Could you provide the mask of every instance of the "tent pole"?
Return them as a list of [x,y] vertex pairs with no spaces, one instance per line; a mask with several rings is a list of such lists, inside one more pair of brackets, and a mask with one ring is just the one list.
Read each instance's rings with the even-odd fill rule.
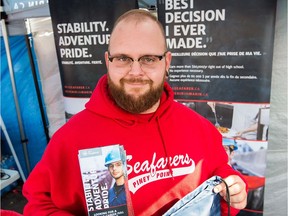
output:
[[29,59],[33,77],[35,89],[36,89],[36,92],[39,106],[42,119],[42,121],[46,137],[46,139],[47,143],[48,143],[50,139],[49,134],[48,126],[49,126],[45,116],[45,113],[43,104],[41,95],[36,73],[35,66],[32,53],[30,44],[29,37],[28,35],[25,35],[25,39],[28,52]]
[[20,175],[24,183],[26,180],[26,179],[22,169],[21,165],[19,161],[16,153],[13,146],[8,133],[6,129],[6,127],[1,115],[0,116],[0,125],[2,129],[5,136],[6,140],[8,144],[12,154],[14,158],[18,169],[20,173]]
[[[5,19],[2,19],[2,15],[1,18],[1,23],[2,31],[7,57],[8,64],[9,70],[13,93],[16,110],[18,123],[19,128],[20,132],[23,149],[26,165],[27,170],[28,174],[30,173],[31,169],[30,170],[30,165],[28,153],[27,148],[28,139],[26,137],[23,125],[20,109],[19,102],[18,100],[16,87],[12,62],[8,38],[7,28],[6,26]],[[1,6],[1,14],[3,8]]]

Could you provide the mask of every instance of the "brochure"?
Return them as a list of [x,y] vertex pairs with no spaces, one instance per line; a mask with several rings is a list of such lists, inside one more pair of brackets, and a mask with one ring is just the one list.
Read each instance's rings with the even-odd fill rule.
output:
[[126,155],[123,146],[116,144],[114,145],[80,150],[78,155],[84,191],[88,213],[88,216],[124,216],[128,215],[128,209],[126,195],[126,191],[129,191],[125,187],[127,180],[127,172]]

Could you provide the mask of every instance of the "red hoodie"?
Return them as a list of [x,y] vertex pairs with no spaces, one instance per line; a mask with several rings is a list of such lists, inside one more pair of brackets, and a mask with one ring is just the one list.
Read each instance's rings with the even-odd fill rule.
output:
[[166,211],[178,200],[198,186],[204,181],[215,175],[223,177],[233,174],[240,174],[227,165],[228,157],[222,145],[222,137],[211,123],[204,118],[185,106],[174,101],[172,89],[166,82],[161,99],[161,103],[155,114],[141,115],[136,115],[129,113],[118,107],[108,95],[106,74],[99,82],[90,100],[86,105],[86,109],[75,115],[60,129],[53,136],[41,160],[33,170],[24,186],[23,192],[28,201],[24,211],[24,215],[62,215],[87,215],[85,200],[78,160],[78,150],[115,144],[123,145],[127,154],[127,160],[128,183],[135,215],[161,215]]

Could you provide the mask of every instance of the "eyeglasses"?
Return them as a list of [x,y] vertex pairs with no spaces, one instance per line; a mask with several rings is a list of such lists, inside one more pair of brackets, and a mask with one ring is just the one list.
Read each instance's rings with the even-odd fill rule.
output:
[[137,59],[134,59],[128,56],[124,55],[122,55],[110,56],[110,53],[108,58],[111,63],[113,63],[114,66],[125,69],[129,67],[131,68],[133,63],[136,61],[139,62],[141,69],[144,70],[154,69],[158,64],[165,56],[167,52],[167,51],[162,55],[146,55],[142,56]]

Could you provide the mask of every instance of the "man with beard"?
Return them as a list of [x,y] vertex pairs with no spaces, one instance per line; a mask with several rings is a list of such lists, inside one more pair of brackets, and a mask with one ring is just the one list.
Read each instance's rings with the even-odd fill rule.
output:
[[[196,188],[203,182],[213,176],[219,176],[225,179],[230,193],[230,204],[232,208],[232,215],[236,215],[239,210],[245,207],[247,198],[246,185],[240,174],[229,166],[227,155],[223,148],[221,135],[210,122],[192,110],[175,101],[173,91],[166,81],[172,57],[167,48],[164,31],[159,21],[149,12],[142,10],[131,10],[120,17],[116,22],[111,34],[108,51],[104,54],[108,73],[100,79],[85,109],[71,118],[65,125],[54,134],[41,160],[30,175],[24,186],[24,194],[29,201],[24,210],[24,215],[87,215],[86,205],[77,155],[79,150],[116,144],[123,145],[127,155],[127,169],[129,192],[127,198],[130,214],[133,210],[134,215],[161,215],[169,209],[175,203]],[[223,197],[221,207],[223,216],[228,210],[225,184],[221,183],[214,188],[214,192],[219,194]]]

